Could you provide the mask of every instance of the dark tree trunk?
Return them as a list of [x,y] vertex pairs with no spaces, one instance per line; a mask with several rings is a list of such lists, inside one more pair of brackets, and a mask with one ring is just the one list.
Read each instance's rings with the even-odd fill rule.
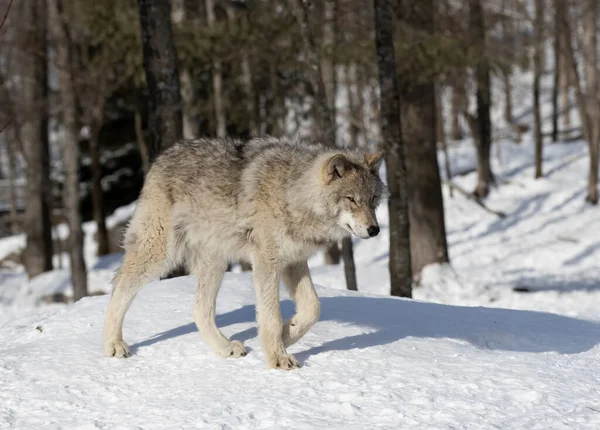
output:
[[136,140],[142,161],[142,167],[145,175],[148,171],[150,166],[150,156],[144,135],[142,123],[142,116],[139,108],[136,104],[135,114],[134,115]]
[[[402,139],[405,143],[406,161],[408,176],[408,195],[409,203],[412,274],[417,279],[425,265],[435,263],[445,263],[449,262],[446,240],[443,200],[437,154],[437,137],[436,100],[434,76],[421,75],[421,82],[414,82],[414,77],[409,74],[400,73],[398,79],[401,90]],[[413,3],[409,1],[399,14],[399,24],[403,26],[413,26],[433,35],[434,27],[434,0],[419,0]],[[410,58],[418,64],[419,56],[415,54],[424,47],[417,43],[403,53],[402,63]],[[420,68],[428,71],[428,64],[423,63]]]
[[381,109],[380,119],[381,125],[381,133],[386,155],[387,177],[389,191],[390,251],[390,268],[391,294],[395,296],[412,297],[412,280],[407,189],[407,174],[401,128],[399,90],[396,61],[393,41],[394,37],[393,22],[393,0],[374,0],[375,18],[375,33]]
[[52,32],[55,44],[59,92],[62,107],[63,143],[63,163],[65,175],[64,196],[64,204],[69,227],[69,245],[71,268],[71,279],[73,287],[73,300],[77,301],[88,294],[86,265],[84,260],[83,245],[84,237],[82,227],[82,221],[79,209],[79,156],[78,129],[76,121],[76,102],[71,69],[71,49],[66,30],[64,16],[61,12],[59,0],[49,0],[48,22]]
[[45,5],[32,0],[26,0],[21,3],[22,20],[24,32],[19,42],[23,43],[22,56],[23,61],[21,65],[22,93],[19,98],[22,104],[20,111],[24,115],[20,132],[25,160],[27,164],[26,173],[27,179],[26,202],[24,222],[24,229],[27,235],[25,254],[25,266],[30,278],[52,269],[52,242],[50,212],[49,149],[48,134],[48,97],[47,66],[45,54],[47,30]]
[[534,65],[533,97],[534,111],[534,124],[535,146],[535,179],[543,177],[542,165],[543,149],[543,141],[541,119],[540,92],[540,82],[542,71],[542,66],[543,34],[544,19],[543,10],[543,0],[535,0],[535,31],[536,35],[535,40]]
[[5,141],[5,148],[7,153],[9,186],[10,188],[10,228],[12,234],[17,234],[19,230],[17,207],[17,199],[15,183],[16,177],[16,165],[17,161],[16,152],[16,143],[15,141],[17,137],[16,126],[12,126],[5,130],[7,137]]
[[477,185],[474,193],[477,198],[484,198],[488,195],[490,188],[494,181],[490,160],[492,139],[491,132],[490,106],[491,100],[490,67],[485,47],[486,43],[486,30],[481,0],[470,0],[470,26],[473,36],[473,44],[479,48],[477,62],[475,69],[477,112],[477,117],[478,139],[476,139],[477,159]]
[[90,142],[91,168],[92,172],[92,190],[93,214],[97,227],[97,256],[107,255],[110,251],[110,247],[108,233],[105,220],[106,216],[103,195],[101,180],[102,179],[100,159],[99,138],[99,129],[92,131]]
[[154,159],[158,153],[182,138],[183,134],[182,104],[181,99],[177,55],[173,39],[171,23],[171,6],[169,0],[138,0],[142,41],[143,62],[149,94],[149,134],[150,161]]
[[354,259],[352,239],[350,238],[344,238],[342,241],[342,249],[341,251],[344,264],[344,270],[346,282],[347,290],[358,291],[356,272],[356,269]]
[[512,124],[513,120],[512,107],[512,90],[511,79],[513,63],[513,42],[514,27],[510,18],[507,13],[507,0],[503,0],[502,5],[503,13],[501,19],[502,35],[505,48],[503,55],[505,63],[503,69],[502,74],[504,85],[505,110],[504,113],[505,120],[507,124]]
[[[554,27],[555,32],[554,39],[554,70],[553,81],[552,104],[552,141],[557,143],[558,139],[559,123],[558,125],[559,111],[559,105],[558,100],[561,77],[562,61],[561,48],[561,38],[560,33],[561,29],[560,18],[560,9],[555,5]],[[568,106],[564,106],[563,109],[568,108]]]

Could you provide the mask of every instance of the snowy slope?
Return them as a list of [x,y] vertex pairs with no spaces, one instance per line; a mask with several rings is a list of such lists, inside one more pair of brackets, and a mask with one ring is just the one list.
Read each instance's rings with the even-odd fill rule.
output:
[[[0,428],[54,429],[59,428],[159,428],[272,429],[471,428],[600,428],[599,324],[557,315],[527,311],[449,306],[318,288],[322,301],[322,318],[300,343],[290,349],[304,366],[292,373],[266,369],[254,321],[254,295],[247,275],[228,274],[218,302],[218,323],[227,335],[244,342],[250,349],[249,356],[237,360],[217,358],[201,340],[192,321],[193,283],[189,277],[154,283],[141,292],[125,321],[125,336],[132,346],[133,356],[125,361],[102,357],[101,334],[107,296],[85,299],[49,317],[28,317],[0,328]],[[282,308],[288,317],[293,311],[292,302],[285,300]]]

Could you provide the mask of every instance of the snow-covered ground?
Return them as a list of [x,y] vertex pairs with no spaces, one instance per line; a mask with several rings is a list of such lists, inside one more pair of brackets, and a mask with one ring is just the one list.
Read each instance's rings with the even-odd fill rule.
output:
[[[125,361],[102,357],[102,326],[108,296],[90,297],[70,306],[41,304],[41,296],[70,290],[67,270],[55,271],[26,283],[22,269],[0,271],[0,428],[213,428],[218,429],[301,428],[363,429],[370,428],[600,428],[600,210],[584,203],[587,163],[584,143],[545,145],[545,179],[533,180],[531,143],[516,144],[502,141],[503,166],[494,160],[500,186],[491,193],[486,205],[507,215],[501,220],[458,194],[451,198],[444,189],[448,237],[452,266],[428,267],[412,301],[390,298],[387,265],[387,208],[380,208],[382,232],[377,238],[354,243],[360,293],[345,292],[342,267],[324,267],[319,256],[310,262],[322,302],[322,320],[291,350],[303,365],[299,371],[285,372],[266,369],[254,319],[254,295],[248,274],[228,273],[218,301],[218,324],[227,335],[244,342],[250,352],[244,359],[222,359],[213,354],[201,340],[192,320],[193,279],[183,278],[153,283],[140,293],[125,321],[125,337],[132,347],[133,356]],[[92,291],[110,291],[109,282],[121,256],[94,258],[93,225],[87,225],[86,247]],[[472,160],[472,147],[467,143],[451,148],[453,166]],[[5,256],[20,245],[18,237],[0,241]],[[474,187],[474,173],[454,179],[464,188]],[[285,317],[292,314],[294,306],[283,292],[282,307]],[[131,213],[133,205],[112,216],[110,224],[121,221]]]

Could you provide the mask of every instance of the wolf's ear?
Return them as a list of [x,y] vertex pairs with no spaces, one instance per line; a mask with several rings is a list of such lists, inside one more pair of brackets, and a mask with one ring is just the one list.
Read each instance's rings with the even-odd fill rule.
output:
[[343,154],[337,154],[327,160],[327,161],[324,165],[323,171],[325,184],[328,184],[337,179],[341,178],[348,169],[348,161]]
[[383,150],[373,154],[366,154],[364,155],[365,161],[369,170],[376,172],[377,172],[383,160],[384,155],[384,151]]

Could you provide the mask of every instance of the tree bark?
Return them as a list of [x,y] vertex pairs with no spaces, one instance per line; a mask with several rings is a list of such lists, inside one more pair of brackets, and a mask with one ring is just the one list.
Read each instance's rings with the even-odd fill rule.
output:
[[[559,109],[558,97],[561,78],[562,61],[561,48],[561,38],[560,34],[561,28],[560,21],[561,17],[559,16],[560,11],[555,2],[554,19],[554,28],[555,32],[554,41],[554,69],[553,80],[552,103],[552,142],[558,142],[558,133],[559,129],[558,120],[560,114]],[[562,108],[568,108],[566,106]]]
[[460,124],[460,114],[466,111],[468,107],[468,104],[466,92],[466,72],[461,70],[462,71],[458,71],[452,82],[451,109],[451,135],[453,140],[463,140],[464,134]]
[[[443,200],[437,154],[437,129],[435,84],[433,75],[422,74],[418,82],[409,74],[399,73],[398,80],[401,89],[402,138],[405,144],[408,179],[408,202],[410,221],[410,235],[412,274],[416,280],[425,266],[434,263],[445,263],[449,261],[446,238]],[[399,24],[404,27],[415,27],[422,31],[433,35],[435,6],[433,0],[415,0],[406,4],[399,14]],[[425,61],[418,67],[419,57],[415,54],[424,47],[417,42],[405,51],[400,61],[408,61],[410,57],[419,69],[428,70],[429,66]]]
[[491,167],[490,160],[492,139],[491,132],[490,106],[491,102],[490,67],[485,48],[486,44],[486,30],[482,5],[480,0],[469,0],[470,8],[469,12],[470,26],[473,36],[473,42],[474,46],[478,46],[478,57],[475,69],[476,89],[478,134],[478,138],[476,142],[477,156],[477,184],[474,194],[479,198],[484,198],[488,195],[490,187],[494,183],[494,178]]
[[71,278],[73,289],[73,300],[77,301],[88,294],[86,266],[83,251],[83,237],[82,222],[79,207],[79,157],[78,128],[76,122],[76,102],[71,69],[71,49],[61,8],[60,0],[48,0],[48,21],[55,43],[59,92],[62,109],[63,141],[63,163],[65,176],[64,195],[64,204],[69,227],[69,244],[71,268]]
[[97,256],[103,256],[109,254],[110,250],[108,231],[106,225],[106,214],[104,204],[103,193],[101,181],[102,177],[100,158],[99,139],[99,130],[93,130],[91,135],[90,142],[91,167],[92,173],[92,190],[93,216],[97,226]]
[[10,202],[10,229],[12,234],[17,234],[19,231],[17,203],[16,186],[16,165],[17,161],[15,143],[17,136],[16,129],[16,125],[13,125],[6,130],[7,134],[7,138],[5,140],[5,147],[7,155],[8,167]]
[[543,5],[543,0],[535,0],[535,36],[534,65],[533,97],[534,111],[534,124],[535,146],[535,179],[543,177],[542,165],[543,149],[543,139],[541,126],[540,85],[542,71],[542,53],[544,40],[543,31],[544,22]]
[[391,287],[391,294],[395,296],[412,297],[412,280],[410,243],[409,230],[410,226],[408,209],[407,186],[408,181],[402,136],[399,91],[395,51],[393,42],[394,38],[393,19],[393,0],[374,0],[375,18],[375,34],[381,110],[380,118],[381,128],[381,134],[385,150],[387,179],[390,196],[388,201],[390,228],[390,256],[389,260]]
[[30,279],[46,271],[52,270],[52,244],[50,210],[49,150],[48,133],[48,92],[46,52],[47,29],[45,3],[40,4],[33,0],[26,0],[20,3],[24,32],[19,41],[22,45],[22,63],[19,70],[22,83],[22,91],[19,97],[19,110],[23,116],[21,123],[20,137],[23,145],[23,151],[27,166],[26,171],[27,182],[24,227],[27,237],[25,253],[25,266]]
[[506,4],[507,0],[503,0],[503,14],[501,19],[501,23],[503,39],[506,49],[504,56],[506,63],[502,72],[505,103],[504,117],[507,124],[512,124],[513,120],[512,107],[512,89],[511,80],[513,61],[512,55],[513,49],[512,39],[514,31],[512,27],[510,19],[507,15]]
[[159,152],[170,146],[183,137],[183,128],[182,109],[177,54],[173,39],[171,23],[171,8],[169,0],[138,0],[142,41],[143,65],[145,72],[149,95],[149,148],[150,162],[154,159]]
[[147,145],[145,140],[144,135],[142,124],[142,116],[139,107],[136,105],[134,116],[135,128],[136,139],[138,147],[142,161],[142,167],[145,175],[147,173],[150,167],[150,156]]
[[[444,155],[444,169],[446,173],[446,179],[451,182],[452,176],[452,172],[450,163],[450,159],[447,142],[446,135],[444,128],[443,112],[442,107],[441,92],[441,88],[436,89],[436,100],[437,126],[437,130],[438,140],[442,147]],[[448,185],[449,195],[452,199],[454,191],[452,187]]]
[[598,75],[597,62],[598,58],[597,49],[597,26],[598,0],[588,0],[584,20],[584,51],[583,55],[586,86],[586,97],[590,131],[590,138],[588,141],[590,157],[590,168],[588,178],[588,189],[587,200],[595,206],[598,202],[598,183],[600,132],[600,102],[598,98]]
[[271,126],[273,135],[278,136],[282,136],[285,131],[285,103],[284,96],[281,91],[278,74],[277,73],[277,60],[273,58],[269,60],[269,82],[271,89],[273,101],[272,99]]
[[[219,137],[226,137],[226,121],[224,104],[223,93],[222,66],[220,61],[214,58],[212,65],[212,78],[213,100],[215,113],[216,129],[216,135]],[[207,23],[210,28],[213,28],[216,22],[216,18],[214,10],[215,4],[215,0],[205,0],[207,19]]]

